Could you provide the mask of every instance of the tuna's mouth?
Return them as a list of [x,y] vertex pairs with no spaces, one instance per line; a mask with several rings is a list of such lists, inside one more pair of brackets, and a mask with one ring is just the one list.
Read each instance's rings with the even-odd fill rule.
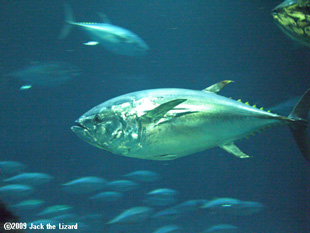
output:
[[71,127],[71,130],[75,133],[79,135],[84,135],[86,131],[87,133],[88,131],[89,130],[78,121],[75,121],[74,125]]
[[71,127],[79,127],[84,129],[88,129],[86,127],[82,125],[79,121],[75,121],[74,125]]

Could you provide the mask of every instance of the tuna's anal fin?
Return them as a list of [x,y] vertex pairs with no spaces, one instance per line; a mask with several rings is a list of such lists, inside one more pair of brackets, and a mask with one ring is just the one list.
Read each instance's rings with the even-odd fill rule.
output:
[[250,156],[241,151],[233,142],[219,146],[223,149],[229,153],[230,153],[236,156],[236,157],[243,158],[249,158]]
[[291,122],[290,127],[295,140],[301,152],[306,160],[310,163],[310,139],[307,130],[308,123],[306,119],[307,119],[307,116],[310,109],[310,89],[308,89],[296,105],[291,113],[288,117],[288,118],[292,120],[292,124]]
[[162,118],[163,118],[166,113],[171,110],[178,105],[187,100],[185,99],[174,99],[176,100],[169,101],[160,105],[153,109],[149,111],[144,115],[143,114],[142,118],[147,119],[149,119],[153,121],[153,122],[157,122],[158,121]]
[[219,82],[208,87],[202,90],[206,92],[211,92],[216,93],[220,91],[222,89],[228,84],[234,81],[230,80],[222,80],[224,81]]

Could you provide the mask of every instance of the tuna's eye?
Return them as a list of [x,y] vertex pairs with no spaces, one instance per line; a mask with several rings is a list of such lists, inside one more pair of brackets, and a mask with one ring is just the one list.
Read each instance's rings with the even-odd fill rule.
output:
[[97,123],[102,123],[103,120],[102,120],[98,114],[97,113],[93,119],[94,122]]

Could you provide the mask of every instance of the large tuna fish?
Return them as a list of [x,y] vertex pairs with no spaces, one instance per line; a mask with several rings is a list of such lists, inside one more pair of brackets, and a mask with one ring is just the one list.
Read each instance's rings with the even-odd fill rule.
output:
[[291,114],[287,117],[274,114],[216,94],[222,88],[231,81],[223,81],[200,91],[184,89],[159,89],[140,91],[120,96],[107,101],[95,107],[80,117],[71,129],[81,138],[92,145],[115,154],[143,159],[160,160],[171,160],[218,146],[240,158],[250,157],[242,151],[233,143],[238,140],[268,127],[281,124],[288,124],[302,153],[309,162],[310,160],[310,146],[306,129],[308,125],[306,120],[310,104],[310,88],[304,95],[295,107]]

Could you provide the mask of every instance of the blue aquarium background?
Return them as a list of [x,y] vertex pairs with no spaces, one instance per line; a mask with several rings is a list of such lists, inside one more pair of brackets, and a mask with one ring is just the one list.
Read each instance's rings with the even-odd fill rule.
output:
[[[85,1],[69,1],[78,22],[98,22],[100,18],[97,13],[103,13],[108,16],[112,23],[135,32],[149,45],[150,49],[145,56],[134,57],[115,54],[100,46],[87,46],[83,44],[90,40],[87,34],[75,27],[64,41],[57,38],[64,23],[63,1],[16,1],[4,1],[0,9],[0,82],[1,103],[0,127],[1,143],[0,161],[17,161],[26,165],[24,172],[35,172],[46,173],[54,177],[50,182],[36,187],[33,194],[23,199],[42,199],[46,203],[39,208],[25,213],[17,214],[22,222],[30,222],[41,218],[36,215],[46,207],[59,204],[73,206],[71,212],[76,216],[70,222],[80,223],[80,228],[71,232],[155,232],[158,228],[168,225],[176,225],[189,233],[201,232],[215,225],[226,224],[237,226],[238,232],[265,233],[310,233],[310,167],[299,151],[287,126],[276,127],[235,143],[246,153],[252,156],[248,159],[239,159],[218,148],[211,149],[175,160],[162,162],[129,158],[109,153],[94,147],[80,140],[70,129],[76,119],[91,108],[113,97],[139,90],[168,87],[201,90],[217,82],[227,79],[235,80],[219,93],[267,109],[303,94],[310,86],[310,49],[298,45],[281,32],[273,22],[270,11],[282,1],[271,0],[245,1],[152,0],[142,1],[93,0]],[[126,209],[148,205],[143,201],[146,193],[159,188],[170,188],[179,192],[175,205],[189,200],[202,199],[211,200],[226,197],[262,203],[265,207],[262,211],[250,215],[225,214],[210,212],[200,208],[184,215],[171,218],[150,219],[128,224],[105,224]],[[64,191],[61,185],[77,178],[96,175],[109,181],[123,179],[125,174],[138,170],[146,170],[158,173],[161,178],[157,181],[139,184],[139,188],[126,192],[121,200],[109,203],[97,203],[88,199],[92,194],[69,193]],[[21,70],[33,64],[43,64],[51,61],[65,62],[79,69],[79,75],[72,75],[71,79],[59,85],[38,85],[26,90],[19,90],[26,83],[8,74],[17,70]],[[78,217],[86,215],[95,216],[101,215],[98,219],[79,222]],[[287,107],[284,103],[285,114],[289,114],[292,104]],[[154,212],[161,211],[165,207],[154,207]],[[7,185],[3,180],[1,186]]]

